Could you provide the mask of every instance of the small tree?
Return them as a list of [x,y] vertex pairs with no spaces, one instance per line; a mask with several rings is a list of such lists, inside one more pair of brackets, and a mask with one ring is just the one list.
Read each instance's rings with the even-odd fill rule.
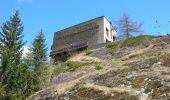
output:
[[37,84],[39,84],[40,89],[41,87],[41,80],[43,80],[42,78],[45,72],[43,71],[47,69],[47,62],[46,64],[47,56],[47,50],[45,42],[45,38],[43,33],[44,32],[40,31],[34,40],[32,44],[31,51],[32,61],[32,65],[36,76]]
[[47,50],[45,42],[45,38],[43,33],[44,32],[40,31],[34,40],[32,44],[33,48],[32,46],[31,49],[33,60],[33,67],[35,72],[36,72],[42,68],[38,68],[40,67],[41,67],[41,66],[45,61],[46,63],[47,57]]
[[141,28],[142,24],[137,24],[139,23],[135,22],[132,20],[130,18],[127,14],[124,14],[122,18],[120,18],[117,22],[117,28],[119,32],[120,32],[122,37],[125,36],[128,38],[133,35],[131,34],[134,33],[142,32],[140,28]]

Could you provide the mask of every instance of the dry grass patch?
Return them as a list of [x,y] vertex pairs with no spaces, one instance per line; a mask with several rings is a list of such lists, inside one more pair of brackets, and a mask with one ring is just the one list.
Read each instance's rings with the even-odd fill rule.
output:
[[53,71],[53,74],[56,75],[60,74],[61,73],[73,71],[78,68],[81,67],[85,66],[89,66],[99,64],[99,62],[86,62],[72,61],[68,61],[64,63],[59,66],[56,66]]
[[105,94],[102,90],[100,90],[92,88],[83,87],[81,88],[74,89],[71,91],[69,91],[73,93],[69,94],[65,94],[60,96],[59,97],[60,100],[64,100],[64,96],[65,97],[67,96],[69,99],[74,100],[138,100],[138,97],[136,96],[130,95],[126,92],[113,92]]
[[138,77],[130,82],[132,82],[132,87],[135,88],[139,88],[145,83],[143,83],[145,78],[143,77]]
[[160,59],[163,65],[166,66],[170,67],[170,53],[165,52],[160,55]]

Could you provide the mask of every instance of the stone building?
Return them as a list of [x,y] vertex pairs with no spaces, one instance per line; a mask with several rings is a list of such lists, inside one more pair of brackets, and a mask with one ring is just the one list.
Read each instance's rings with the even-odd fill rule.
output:
[[82,23],[78,24],[62,30],[55,32],[54,35],[52,48],[52,52],[50,54],[51,57],[55,59],[55,61],[60,59],[62,56],[67,54],[71,52],[87,49],[85,48],[96,48],[104,46],[105,43],[108,42],[112,42],[115,40],[116,32],[113,27],[111,23],[103,16],[96,18]]

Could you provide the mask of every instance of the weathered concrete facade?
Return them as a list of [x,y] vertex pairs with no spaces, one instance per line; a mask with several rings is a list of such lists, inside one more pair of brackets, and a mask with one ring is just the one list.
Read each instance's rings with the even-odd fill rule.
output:
[[57,32],[55,32],[53,42],[52,51],[50,55],[50,56],[54,58],[58,55],[76,50],[88,48],[92,48],[96,45],[97,45],[108,42],[108,41],[113,42],[115,38],[116,34],[116,33],[111,23],[103,16],[96,18],[79,24],[62,30]]

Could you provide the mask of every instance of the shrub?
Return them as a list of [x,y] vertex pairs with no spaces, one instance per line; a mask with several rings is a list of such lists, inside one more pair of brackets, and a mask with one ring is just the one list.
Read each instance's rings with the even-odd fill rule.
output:
[[38,83],[38,87],[41,89],[43,89],[49,86],[53,72],[54,66],[50,65],[47,64],[47,65],[42,66],[39,73],[36,74],[37,79],[36,79]]
[[96,70],[98,70],[102,69],[102,66],[100,64],[96,64],[95,67]]

